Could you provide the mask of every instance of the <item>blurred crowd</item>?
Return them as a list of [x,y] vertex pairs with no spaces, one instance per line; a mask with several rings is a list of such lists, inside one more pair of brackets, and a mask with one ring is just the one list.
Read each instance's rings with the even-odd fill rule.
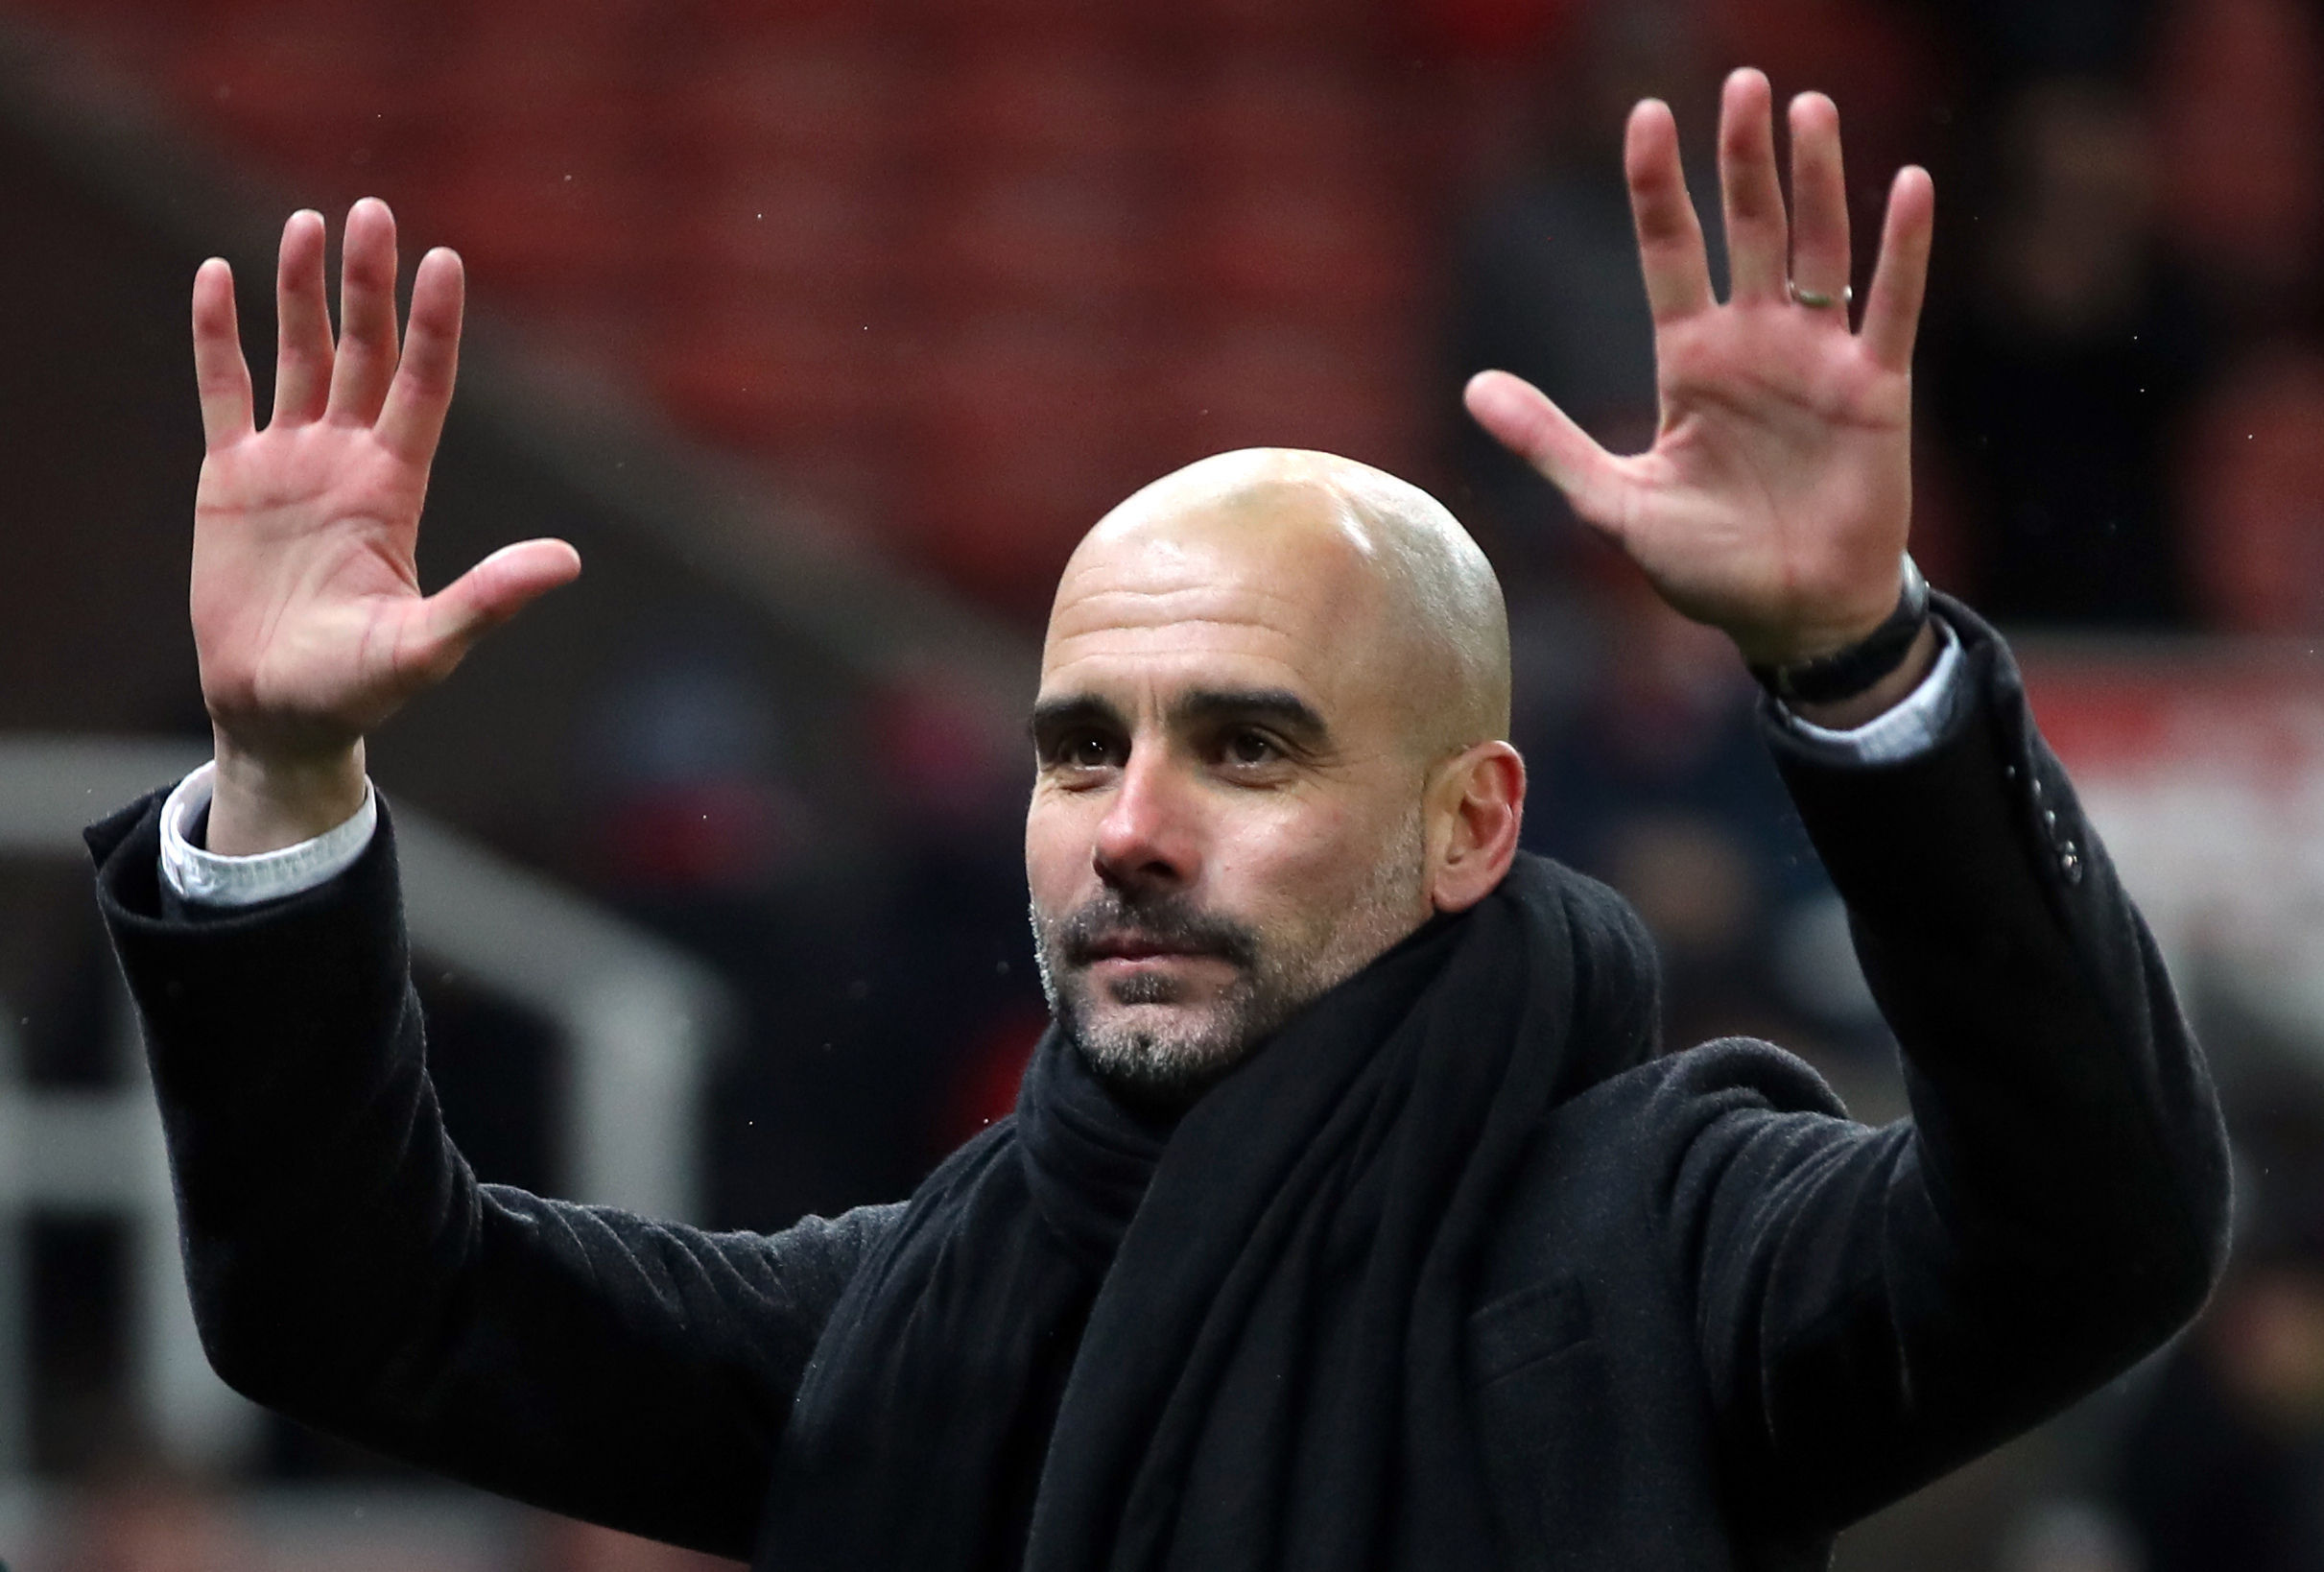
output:
[[[1842,913],[1756,739],[1756,693],[1720,639],[1675,618],[1530,475],[1454,418],[1459,377],[1492,364],[1533,379],[1610,446],[1643,447],[1655,426],[1651,327],[1637,278],[1618,151],[1624,109],[1647,93],[1673,103],[1717,252],[1710,132],[1721,72],[1758,62],[1782,92],[1826,87],[1843,113],[1862,289],[1889,172],[1909,159],[1937,176],[1940,246],[1920,350],[1914,550],[1933,581],[2015,631],[2308,635],[2324,632],[2324,9],[2291,0],[1203,0],[1218,37],[1148,22],[1088,24],[1148,65],[1146,92],[1210,47],[1226,62],[1189,116],[1122,124],[1073,72],[967,73],[937,135],[980,135],[1032,164],[972,191],[963,162],[853,210],[830,187],[883,160],[895,80],[982,12],[897,4],[798,8],[803,67],[723,60],[685,133],[753,135],[843,164],[810,178],[784,164],[740,232],[687,231],[729,271],[621,314],[626,262],[582,233],[605,213],[542,208],[538,256],[481,247],[478,278],[522,314],[582,321],[698,437],[749,447],[770,473],[833,502],[902,558],[1032,627],[1062,549],[1100,508],[1171,463],[1246,441],[1339,445],[1435,484],[1488,546],[1509,594],[1531,846],[1609,879],[1642,909],[1664,952],[1671,1041],[1749,1032],[1808,1053],[1866,1118],[1902,1111],[1892,1048],[1850,959]],[[834,743],[814,703],[769,680],[729,629],[648,627],[570,749],[578,825],[559,870],[717,965],[745,998],[747,1026],[708,1102],[712,1221],[753,1227],[903,1193],[942,1151],[1005,1109],[1044,1015],[1032,970],[1017,839],[1026,767],[1013,718],[941,670],[903,670],[867,688]],[[2254,1197],[2238,1268],[2202,1326],[2112,1400],[2101,1444],[2020,1519],[2001,1555],[2028,1572],[2324,1569],[2324,1168],[2304,1085],[2240,1120]],[[258,99],[249,60],[275,59],[263,0],[18,4],[171,94],[324,200],[373,186],[454,224],[467,188],[429,184],[428,159],[334,103]],[[486,1178],[553,1184],[538,1047],[507,1013],[444,983],[428,988],[453,1129]],[[89,1530],[59,1539],[59,1572],[248,1566],[227,1498],[165,1475],[107,1478],[93,1443],[53,1460],[89,1477]],[[841,750],[886,835],[837,878],[815,848],[847,832],[808,781]],[[1248,186],[1169,249],[1144,249],[1185,202],[1123,176],[1137,158]],[[550,1572],[687,1564],[566,1528],[545,1529],[522,1564]],[[283,1428],[266,1463],[276,1478],[336,1478],[377,1466]],[[516,150],[556,169],[602,155],[605,127],[532,129]],[[387,8],[343,3],[303,12],[296,36],[393,34]],[[830,62],[876,60],[884,27],[918,49],[856,81]],[[673,12],[725,38],[750,7],[699,5]],[[1043,26],[1038,5],[991,3],[1008,26]],[[737,110],[737,81],[789,97]]]

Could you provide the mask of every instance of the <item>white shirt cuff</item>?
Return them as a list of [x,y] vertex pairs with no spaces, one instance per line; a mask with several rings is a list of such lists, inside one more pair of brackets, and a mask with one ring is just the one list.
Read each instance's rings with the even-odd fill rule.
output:
[[317,837],[286,847],[249,856],[223,856],[193,845],[186,830],[207,806],[212,796],[215,767],[211,762],[190,774],[172,791],[161,811],[161,869],[166,883],[181,898],[199,904],[227,908],[253,905],[317,888],[349,868],[367,848],[376,829],[378,811],[375,794],[367,776],[363,804],[349,820]]
[[1821,727],[1802,720],[1779,703],[1777,708],[1790,731],[1832,763],[1877,765],[1905,761],[1929,750],[1950,723],[1959,703],[1964,662],[1960,643],[1953,629],[1940,618],[1935,620],[1942,647],[1931,671],[1913,691],[1889,709],[1857,728],[1842,730]]

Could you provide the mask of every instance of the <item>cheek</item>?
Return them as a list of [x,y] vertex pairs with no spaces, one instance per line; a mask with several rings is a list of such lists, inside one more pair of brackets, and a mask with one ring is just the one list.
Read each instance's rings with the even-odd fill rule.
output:
[[1257,915],[1269,914],[1293,918],[1305,926],[1338,917],[1349,893],[1363,889],[1385,846],[1369,816],[1345,803],[1320,798],[1293,803],[1266,803],[1247,815],[1236,816],[1232,828],[1222,832],[1213,865],[1221,897]]
[[1029,893],[1035,906],[1047,914],[1061,911],[1079,902],[1083,882],[1095,882],[1092,868],[1095,822],[1080,800],[1036,787],[1028,805],[1025,837],[1025,859]]

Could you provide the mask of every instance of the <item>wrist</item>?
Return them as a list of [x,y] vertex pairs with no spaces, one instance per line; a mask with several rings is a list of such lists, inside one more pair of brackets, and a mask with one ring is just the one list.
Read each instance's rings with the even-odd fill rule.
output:
[[1933,616],[1925,620],[1902,662],[1867,689],[1846,699],[1825,703],[1786,700],[1785,706],[1795,719],[1834,732],[1854,730],[1888,712],[1916,690],[1934,667],[1944,645]]
[[225,856],[256,855],[311,840],[345,822],[362,809],[366,789],[364,744],[359,740],[342,750],[296,757],[255,755],[237,749],[222,732],[214,739],[216,766],[206,839],[207,850]]
[[1771,695],[1797,714],[1802,706],[1845,706],[1885,684],[1922,645],[1931,621],[1929,586],[1909,556],[1900,557],[1896,591],[1883,618],[1838,644],[1798,652],[1778,659],[1746,659],[1754,679]]

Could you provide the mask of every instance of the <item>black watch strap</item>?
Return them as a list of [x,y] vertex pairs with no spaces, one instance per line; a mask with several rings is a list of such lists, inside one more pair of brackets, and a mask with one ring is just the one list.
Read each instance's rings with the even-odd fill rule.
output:
[[1836,703],[1859,696],[1891,674],[1904,662],[1930,615],[1930,586],[1909,554],[1902,559],[1900,599],[1889,616],[1866,637],[1838,652],[1811,660],[1779,666],[1751,666],[1751,674],[1768,693],[1786,703]]

